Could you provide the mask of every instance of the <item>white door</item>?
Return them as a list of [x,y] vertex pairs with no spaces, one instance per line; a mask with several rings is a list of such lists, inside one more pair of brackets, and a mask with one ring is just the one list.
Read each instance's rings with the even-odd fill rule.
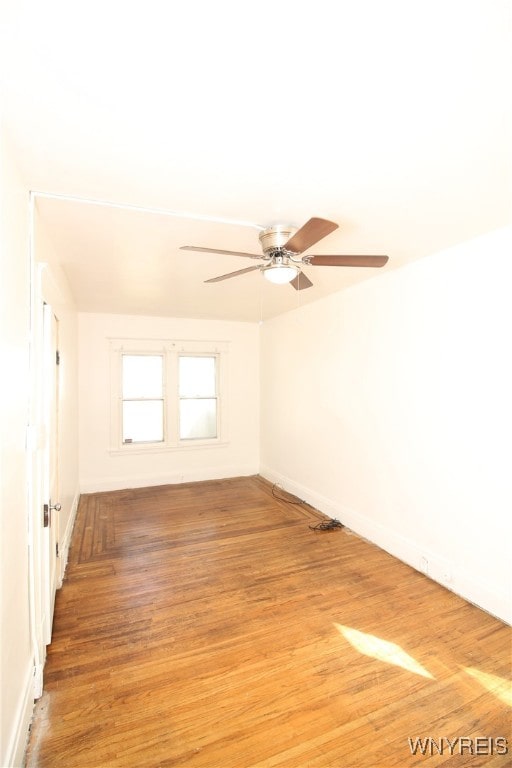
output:
[[58,449],[59,415],[58,321],[50,305],[44,303],[43,312],[43,396],[44,431],[43,490],[44,505],[43,510],[42,565],[42,596],[44,641],[48,645],[51,640],[53,616],[58,579],[58,514],[60,510],[59,497]]

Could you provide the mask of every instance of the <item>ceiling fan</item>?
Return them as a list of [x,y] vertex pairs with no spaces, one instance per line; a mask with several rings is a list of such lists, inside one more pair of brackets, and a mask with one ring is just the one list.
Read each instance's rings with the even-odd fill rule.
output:
[[261,231],[259,238],[264,255],[251,254],[242,252],[194,246],[181,246],[181,250],[186,250],[231,255],[261,260],[261,264],[245,268],[206,280],[207,283],[217,282],[257,270],[261,271],[267,280],[276,284],[290,283],[297,291],[311,287],[313,283],[302,271],[302,265],[329,266],[381,267],[387,263],[389,256],[354,255],[301,255],[308,249],[339,227],[336,223],[314,216],[293,234],[293,227],[281,225],[271,226]]

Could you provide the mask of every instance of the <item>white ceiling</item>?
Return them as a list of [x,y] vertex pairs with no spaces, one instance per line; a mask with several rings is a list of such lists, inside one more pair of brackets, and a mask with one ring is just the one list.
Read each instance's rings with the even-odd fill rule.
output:
[[[512,37],[509,0],[315,0],[278,0],[243,3],[227,0],[121,2],[52,0],[7,0],[3,3],[2,86],[5,119],[25,181],[37,193],[37,208],[69,280],[78,308],[83,311],[257,320],[274,315],[510,222],[510,110]],[[308,253],[387,254],[390,262],[381,270],[323,267],[305,269],[315,286],[299,293],[289,286],[271,286],[256,272],[213,284],[203,284],[209,278],[254,264],[242,258],[180,251],[184,244],[260,253],[257,228],[278,222],[299,226],[313,215],[337,221],[339,228]]]

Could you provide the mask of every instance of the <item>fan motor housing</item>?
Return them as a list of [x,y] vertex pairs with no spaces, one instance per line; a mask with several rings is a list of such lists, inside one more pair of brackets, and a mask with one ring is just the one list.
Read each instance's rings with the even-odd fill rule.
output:
[[275,225],[270,227],[269,227],[260,232],[259,239],[264,253],[267,254],[282,249],[291,237],[295,230],[292,227],[283,225]]

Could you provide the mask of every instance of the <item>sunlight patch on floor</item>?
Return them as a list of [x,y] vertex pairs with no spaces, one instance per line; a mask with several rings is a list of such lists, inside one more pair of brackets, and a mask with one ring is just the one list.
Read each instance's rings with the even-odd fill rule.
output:
[[351,645],[362,654],[375,658],[380,661],[400,667],[408,671],[433,680],[434,676],[398,645],[373,635],[348,627],[335,623],[334,626]]
[[506,679],[496,675],[484,672],[481,670],[471,667],[463,667],[464,671],[504,703],[512,707],[512,682]]

